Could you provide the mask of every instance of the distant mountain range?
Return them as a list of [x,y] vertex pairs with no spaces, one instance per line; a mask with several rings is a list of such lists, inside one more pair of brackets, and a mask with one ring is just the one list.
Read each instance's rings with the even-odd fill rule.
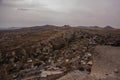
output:
[[0,30],[11,30],[20,29],[24,27],[9,27],[11,28],[4,27],[0,27]]
[[0,30],[5,30],[6,28],[1,27],[3,28],[1,28],[0,26]]
[[59,26],[49,25],[44,25],[40,26],[36,26],[26,27],[0,27],[0,30],[11,30],[20,29],[24,28],[22,29],[27,29],[30,28],[28,29],[37,28],[44,28],[42,27],[46,28],[50,28],[57,27]]
[[[48,28],[62,27],[72,27],[68,25],[61,26],[49,25],[41,25],[43,26],[39,26],[25,27],[8,27],[10,28],[6,27],[0,27],[0,30],[9,30],[22,29],[22,30],[25,29],[33,29],[38,30],[36,29],[43,28],[41,29],[45,28],[43,29]],[[81,28],[85,28],[98,29],[115,29],[113,27],[109,26],[104,27],[94,26],[75,26]]]

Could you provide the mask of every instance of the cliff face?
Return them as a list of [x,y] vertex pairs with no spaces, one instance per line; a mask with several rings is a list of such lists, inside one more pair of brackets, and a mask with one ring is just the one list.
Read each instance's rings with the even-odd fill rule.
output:
[[46,25],[44,29],[44,27],[37,27],[27,28],[10,31],[1,31],[0,34],[0,77],[6,80],[21,79],[36,79],[51,80],[56,79],[62,76],[71,71],[77,70],[85,72],[88,74],[92,71],[91,70],[93,64],[93,60],[94,48],[97,45],[105,45],[120,46],[120,31],[112,29],[114,30],[96,29],[83,28],[63,27],[59,27],[53,26],[46,27],[49,25]]

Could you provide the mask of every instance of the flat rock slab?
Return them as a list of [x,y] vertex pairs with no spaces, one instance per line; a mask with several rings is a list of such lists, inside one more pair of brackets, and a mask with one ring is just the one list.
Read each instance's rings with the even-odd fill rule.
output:
[[90,75],[95,78],[97,79],[104,80],[120,80],[120,47],[105,46],[97,46],[95,49],[95,51],[98,53],[94,54],[93,59],[94,63],[92,69],[92,71]]
[[88,74],[83,73],[78,70],[74,70],[76,71],[73,71],[67,74],[59,79],[56,80],[83,80],[86,76]]

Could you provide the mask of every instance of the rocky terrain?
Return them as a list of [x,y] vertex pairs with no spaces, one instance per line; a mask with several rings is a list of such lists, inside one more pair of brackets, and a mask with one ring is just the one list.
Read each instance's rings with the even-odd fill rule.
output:
[[[108,75],[112,73],[111,68],[118,76],[119,70],[119,65],[120,67],[119,61],[120,61],[118,57],[120,57],[119,54],[118,56],[119,51],[115,52],[110,47],[109,49],[105,47],[104,49],[104,46],[110,46],[119,47],[120,45],[120,31],[119,29],[109,28],[110,27],[104,28],[98,28],[100,27],[91,28],[85,27],[87,28],[81,27],[71,27],[68,25],[62,26],[64,27],[59,27],[51,25],[47,25],[43,26],[39,26],[27,28],[18,29],[14,30],[1,30],[0,33],[0,80],[56,80],[70,80],[69,78],[72,76],[77,77],[74,79],[71,78],[71,80],[83,80],[81,79],[90,80],[94,80],[99,79],[97,80],[102,80],[102,79],[104,75]],[[102,50],[101,47],[95,47],[102,44],[103,48]],[[118,78],[112,79],[113,80],[119,80],[120,78],[116,77]],[[112,50],[109,52],[104,52],[107,50],[109,51],[110,48]],[[108,61],[109,66],[106,66],[106,65]],[[99,53],[101,58],[98,57]],[[66,79],[66,78],[68,74],[68,79]],[[115,69],[113,65],[115,65]],[[100,53],[96,52],[99,51]],[[113,52],[110,54],[108,53]],[[107,58],[108,60],[104,59]]]
[[104,46],[96,46],[95,49],[96,53],[93,55],[93,62],[94,64],[92,66],[91,72],[88,76],[88,74],[81,73],[80,71],[76,70],[72,71],[69,73],[68,73],[64,76],[58,79],[59,80],[120,80],[120,66],[119,68],[120,64],[119,62],[120,60],[120,53],[119,55],[120,51],[120,47]]

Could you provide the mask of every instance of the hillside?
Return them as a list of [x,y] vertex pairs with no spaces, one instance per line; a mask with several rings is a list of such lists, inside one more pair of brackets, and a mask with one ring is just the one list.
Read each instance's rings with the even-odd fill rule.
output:
[[46,25],[44,26],[38,26],[34,27],[26,28],[11,30],[4,30],[0,31],[0,80],[51,80],[55,80],[71,72],[71,71],[78,70],[81,72],[86,73],[88,76],[92,71],[91,72],[94,61],[93,57],[95,54],[95,47],[98,45],[107,45],[111,46],[118,47],[120,46],[120,30],[118,29],[95,28],[73,27],[67,26],[59,27],[51,25]]

